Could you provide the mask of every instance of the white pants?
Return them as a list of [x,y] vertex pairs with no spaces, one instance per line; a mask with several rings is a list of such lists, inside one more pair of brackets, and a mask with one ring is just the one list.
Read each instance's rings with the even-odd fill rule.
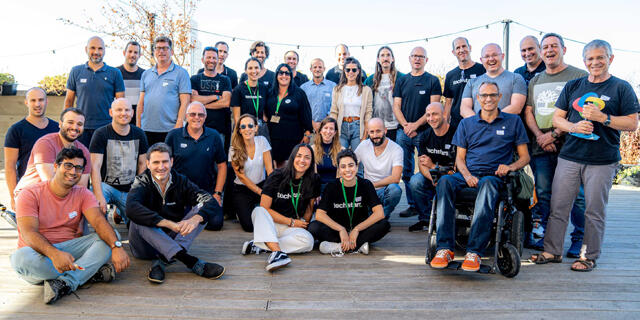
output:
[[265,208],[258,206],[252,211],[252,220],[254,228],[254,245],[262,249],[270,251],[264,242],[274,242],[278,243],[282,251],[286,253],[302,253],[309,252],[313,249],[314,241],[313,237],[310,232],[302,228],[292,227],[282,224],[275,223],[271,216]]

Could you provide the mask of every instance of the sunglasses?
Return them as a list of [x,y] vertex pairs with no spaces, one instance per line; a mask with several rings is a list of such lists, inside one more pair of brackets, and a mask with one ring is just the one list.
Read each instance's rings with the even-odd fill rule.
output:
[[282,75],[291,76],[291,72],[287,71],[279,70],[278,73],[278,75]]
[[197,117],[202,118],[203,118],[207,115],[204,113],[195,113],[191,112],[193,113],[187,113],[188,116],[193,118]]
[[78,173],[83,172],[85,166],[81,165],[74,165],[73,163],[67,162],[63,162],[62,164],[64,169],[68,171],[75,168],[75,171]]
[[246,124],[242,124],[238,127],[243,130],[247,128],[252,129],[256,126],[255,125],[250,123],[251,124],[244,125]]
[[354,72],[352,73],[356,73],[360,70],[357,68],[345,68],[344,71],[345,69],[345,73]]

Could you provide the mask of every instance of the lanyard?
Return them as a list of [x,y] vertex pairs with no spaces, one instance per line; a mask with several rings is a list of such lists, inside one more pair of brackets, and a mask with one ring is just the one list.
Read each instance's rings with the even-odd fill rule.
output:
[[297,197],[294,193],[293,190],[293,186],[291,181],[290,180],[291,198],[292,204],[296,213],[297,218],[299,218],[298,209],[297,210],[300,197],[300,193],[302,182],[302,178],[298,186],[298,188]]
[[256,114],[256,116],[259,120],[261,118],[258,113],[259,113],[259,98],[260,100],[259,91],[259,84],[257,85],[256,90],[256,94],[254,95],[248,83],[248,81],[244,82],[246,83],[248,90],[251,95],[257,97],[254,99],[255,98],[251,98]]
[[355,212],[356,201],[357,189],[358,188],[357,177],[355,187],[353,200],[352,205],[350,210],[344,185],[344,183],[341,179],[341,183],[343,195],[345,200],[345,204],[349,219],[350,225],[350,230],[354,229],[353,228],[352,223],[353,216]]
[[[275,114],[278,114],[279,112],[280,105],[282,101],[278,95],[277,100],[277,105],[276,109]],[[286,92],[285,93],[284,97],[286,97],[288,93],[288,91]]]

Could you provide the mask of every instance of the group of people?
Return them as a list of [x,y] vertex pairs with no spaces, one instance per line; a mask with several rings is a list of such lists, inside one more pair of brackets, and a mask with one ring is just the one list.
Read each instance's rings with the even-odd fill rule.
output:
[[[243,230],[254,235],[242,245],[241,254],[268,252],[266,271],[274,271],[291,263],[289,254],[309,252],[315,248],[335,256],[350,252],[368,254],[370,246],[390,232],[389,218],[403,195],[399,182],[404,180],[408,209],[398,214],[402,217],[419,216],[408,231],[422,231],[427,226],[433,202],[436,198],[437,253],[430,266],[443,269],[454,259],[456,194],[463,188],[477,188],[478,193],[462,270],[477,271],[491,234],[496,203],[505,185],[501,178],[530,164],[534,172],[538,202],[533,209],[525,244],[544,252],[530,257],[537,264],[562,261],[564,234],[570,217],[575,229],[567,256],[577,257],[571,270],[590,271],[597,265],[604,229],[605,208],[619,154],[620,130],[637,130],[639,105],[631,85],[607,72],[614,57],[608,42],[596,39],[585,46],[582,54],[587,73],[562,61],[566,50],[562,36],[550,32],[539,41],[530,35],[520,42],[525,65],[513,72],[504,69],[501,46],[491,43],[481,48],[481,63],[472,61],[469,40],[461,37],[452,40],[452,52],[459,64],[445,76],[444,91],[437,77],[425,71],[427,50],[416,46],[409,55],[411,71],[404,75],[396,69],[393,51],[387,45],[378,50],[375,73],[368,76],[344,43],[336,47],[337,66],[326,72],[322,59],[311,60],[311,79],[298,70],[299,53],[289,50],[274,72],[263,67],[270,49],[262,40],[252,44],[241,76],[224,64],[230,49],[223,41],[202,50],[203,69],[190,77],[186,70],[172,62],[173,43],[164,35],[154,40],[154,67],[145,71],[137,65],[141,46],[132,40],[124,48],[125,63],[117,69],[104,64],[104,41],[92,36],[85,49],[89,60],[71,70],[60,124],[46,117],[47,97],[40,87],[26,91],[27,117],[9,128],[5,142],[5,172],[19,231],[18,250],[10,257],[14,270],[29,283],[44,283],[44,302],[52,303],[88,282],[110,282],[131,263],[114,227],[121,222],[128,226],[131,255],[152,261],[147,280],[162,284],[167,266],[179,261],[202,278],[218,279],[226,268],[194,256],[188,249],[203,230],[221,230],[226,216],[237,219]],[[454,172],[435,181],[429,170],[450,166]],[[418,153],[417,173],[413,158]]]

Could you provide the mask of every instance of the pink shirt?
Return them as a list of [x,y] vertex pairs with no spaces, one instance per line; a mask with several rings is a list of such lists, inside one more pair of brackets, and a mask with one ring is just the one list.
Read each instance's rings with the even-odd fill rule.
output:
[[[36,164],[54,164],[57,155],[64,147],[63,143],[58,132],[45,135],[36,141],[31,152],[25,173],[16,186],[14,193],[16,195],[25,187],[34,183],[42,181],[36,169]],[[87,160],[83,174],[90,174],[91,170],[90,154],[88,149],[80,142],[76,140],[73,142],[73,146],[82,150],[84,155]]]
[[[16,214],[17,218],[26,217],[34,217],[38,219],[39,225],[39,231],[47,240],[53,244],[70,240],[82,236],[82,220],[84,212],[91,208],[98,207],[98,203],[93,194],[87,188],[79,186],[74,186],[70,192],[63,198],[56,196],[50,189],[48,181],[43,181],[26,186],[16,198]],[[27,246],[19,232],[18,248]]]

